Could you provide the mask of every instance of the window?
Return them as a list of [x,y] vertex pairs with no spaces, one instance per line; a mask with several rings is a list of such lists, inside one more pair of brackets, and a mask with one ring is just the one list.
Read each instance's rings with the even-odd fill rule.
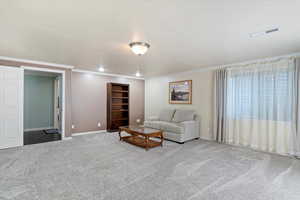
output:
[[294,68],[289,67],[287,68],[281,68],[274,70],[273,68],[269,69],[263,69],[233,70],[229,73],[228,83],[227,108],[228,117],[231,119],[253,119],[264,120],[287,121],[291,121],[293,116],[292,111],[293,98]]

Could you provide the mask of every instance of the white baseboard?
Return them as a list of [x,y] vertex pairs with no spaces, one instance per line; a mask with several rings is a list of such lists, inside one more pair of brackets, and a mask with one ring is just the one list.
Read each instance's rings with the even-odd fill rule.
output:
[[84,135],[93,134],[104,133],[108,131],[106,130],[100,130],[98,131],[93,131],[87,132],[73,133],[72,136],[77,136]]
[[213,141],[215,140],[209,137],[201,136],[200,135],[200,139],[204,140]]
[[25,128],[24,132],[34,131],[38,131],[50,129],[54,129],[54,127],[42,127],[38,128],[26,129]]

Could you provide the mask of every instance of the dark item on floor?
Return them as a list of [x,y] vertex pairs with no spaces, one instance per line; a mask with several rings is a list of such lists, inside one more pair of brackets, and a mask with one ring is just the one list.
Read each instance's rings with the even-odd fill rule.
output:
[[36,144],[41,143],[49,142],[61,140],[61,134],[45,134],[44,131],[40,130],[42,131],[33,131],[25,132],[24,135],[24,145]]
[[60,134],[58,129],[46,129],[48,130],[43,130],[45,134]]

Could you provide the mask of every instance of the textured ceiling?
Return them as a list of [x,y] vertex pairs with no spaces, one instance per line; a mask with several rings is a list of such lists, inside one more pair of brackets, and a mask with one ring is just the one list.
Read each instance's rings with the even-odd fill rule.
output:
[[[140,67],[143,74],[148,76],[179,72],[198,68],[238,62],[292,53],[300,51],[300,27],[299,23],[300,15],[300,0],[284,0],[187,0],[87,0],[0,0],[0,25],[1,29],[0,48],[0,55],[19,58],[73,65],[79,69],[96,70],[96,64],[102,64],[109,73],[117,73],[131,75]],[[129,41],[145,41],[150,43],[151,47],[146,55],[140,57],[133,55],[128,46]],[[265,30],[271,27],[279,27],[280,31],[267,36],[250,38],[249,33]]]

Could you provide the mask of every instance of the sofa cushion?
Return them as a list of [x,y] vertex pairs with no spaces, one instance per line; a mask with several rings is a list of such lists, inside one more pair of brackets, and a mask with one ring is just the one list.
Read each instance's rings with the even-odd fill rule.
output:
[[159,120],[162,121],[172,121],[173,116],[175,111],[174,109],[165,109],[161,111],[159,116]]
[[150,116],[147,121],[159,121],[159,118],[156,116]]
[[184,127],[182,126],[178,123],[170,122],[160,121],[160,129],[163,131],[171,132],[175,133],[180,134],[184,133]]
[[189,121],[194,120],[195,112],[196,111],[190,110],[176,110],[172,121],[175,122],[180,123],[178,122]]
[[160,121],[145,121],[144,124],[145,128],[146,127],[157,129],[160,129]]

